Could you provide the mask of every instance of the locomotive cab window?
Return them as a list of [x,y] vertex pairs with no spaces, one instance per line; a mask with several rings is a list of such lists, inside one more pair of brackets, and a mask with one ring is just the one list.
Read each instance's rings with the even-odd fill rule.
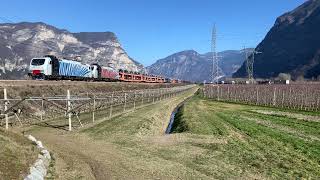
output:
[[43,65],[45,63],[45,59],[33,59],[31,63],[31,65],[38,66]]

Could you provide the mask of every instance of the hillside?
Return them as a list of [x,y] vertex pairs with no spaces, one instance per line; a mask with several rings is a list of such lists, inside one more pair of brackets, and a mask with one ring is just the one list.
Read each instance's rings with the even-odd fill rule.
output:
[[15,24],[10,23],[0,24],[0,79],[22,79],[26,74],[30,59],[48,54],[52,54],[60,57],[75,58],[76,56],[80,56],[81,62],[90,64],[97,62],[102,65],[112,65],[117,69],[126,69],[132,71],[141,71],[144,67],[139,63],[138,63],[128,56],[124,49],[121,46],[115,34],[111,32],[88,32],[72,33],[66,30],[60,29],[40,22],[36,23],[23,22]]
[[[299,77],[312,78],[317,78],[320,74],[320,0],[309,0],[294,10],[279,17],[272,28],[268,33],[263,41],[255,48],[263,54],[256,55],[254,67],[254,76],[257,78],[265,78],[276,77],[280,73],[290,73],[294,79]],[[237,77],[242,77],[246,76],[245,62],[238,71],[232,76]]]
[[[183,80],[199,82],[210,81],[211,74],[212,68],[212,54],[210,53],[200,54],[193,50],[188,50],[173,54],[165,58],[158,60],[153,64],[147,68],[147,72],[154,74],[162,75],[166,77],[174,78]],[[218,56],[221,56],[220,62],[220,66],[226,77],[230,77],[241,65],[245,59],[245,55],[242,51],[234,50],[228,50],[230,51],[225,51],[218,53]]]

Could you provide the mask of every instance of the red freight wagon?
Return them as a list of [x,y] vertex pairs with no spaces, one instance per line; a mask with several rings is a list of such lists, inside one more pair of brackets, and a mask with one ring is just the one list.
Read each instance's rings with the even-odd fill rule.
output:
[[108,67],[102,67],[101,70],[101,78],[106,79],[114,80],[118,80],[119,78],[119,73],[113,69]]

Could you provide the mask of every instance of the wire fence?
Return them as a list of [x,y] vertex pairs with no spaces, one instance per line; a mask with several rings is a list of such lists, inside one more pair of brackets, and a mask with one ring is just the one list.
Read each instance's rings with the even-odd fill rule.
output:
[[320,111],[320,84],[295,84],[289,85],[273,84],[271,85],[205,85],[203,92],[205,97],[213,100],[221,101],[241,103],[254,105],[275,107],[291,109],[299,110],[312,111]]
[[0,107],[1,111],[0,120],[0,126],[4,126],[7,130],[11,126],[30,124],[34,124],[53,127],[71,131],[74,128],[82,127],[86,124],[92,123],[99,119],[106,118],[111,118],[117,115],[166,99],[171,98],[192,88],[195,85],[188,85],[184,86],[180,86],[167,88],[151,89],[146,89],[130,91],[119,91],[103,93],[81,93],[73,95],[68,89],[65,95],[57,95],[48,97],[44,95],[37,97],[11,97],[7,91],[7,89],[3,89],[3,99],[0,99]]

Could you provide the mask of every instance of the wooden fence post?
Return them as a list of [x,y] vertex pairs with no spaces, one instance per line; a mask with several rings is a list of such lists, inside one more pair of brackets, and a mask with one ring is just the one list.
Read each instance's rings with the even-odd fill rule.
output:
[[[6,110],[8,110],[8,106],[6,105],[8,105],[7,96],[7,91],[5,87],[4,90],[4,111],[8,111]],[[5,128],[7,131],[9,127],[8,126],[8,113],[6,112],[5,115]]]
[[67,107],[68,115],[69,127],[69,131],[72,131],[71,116],[72,115],[70,111],[71,111],[71,107],[70,94],[70,90],[67,90]]

